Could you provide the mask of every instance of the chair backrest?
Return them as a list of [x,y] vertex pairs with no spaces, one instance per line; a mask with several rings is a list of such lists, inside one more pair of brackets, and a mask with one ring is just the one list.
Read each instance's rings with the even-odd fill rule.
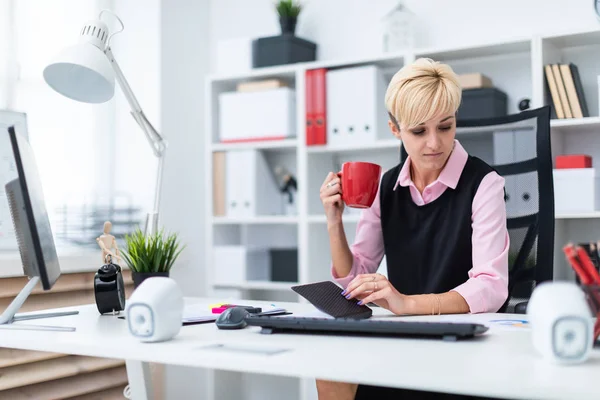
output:
[[[510,238],[509,265],[509,297],[500,311],[512,311],[516,303],[528,299],[537,284],[553,279],[554,236],[555,224],[553,173],[550,134],[550,108],[547,106],[497,118],[481,119],[457,120],[457,138],[469,153],[482,159],[492,166],[505,180],[505,196],[507,211],[507,226]],[[401,149],[401,160],[408,156],[403,148]]]

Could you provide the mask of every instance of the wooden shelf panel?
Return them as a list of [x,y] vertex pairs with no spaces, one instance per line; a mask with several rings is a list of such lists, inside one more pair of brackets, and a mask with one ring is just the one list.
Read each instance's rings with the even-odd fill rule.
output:
[[0,371],[0,390],[4,390],[11,389],[73,376],[80,374],[112,368],[124,365],[124,361],[120,360],[81,356],[68,356],[34,363],[4,368]]
[[[94,279],[95,273],[72,273],[70,274],[62,274],[58,279],[50,291],[44,291],[39,283],[32,292],[32,295],[52,293],[59,293],[70,292],[93,289],[94,285]],[[28,278],[24,277],[20,277],[6,278],[2,279],[2,284],[0,288],[0,298],[4,298],[8,297],[12,298],[18,294],[27,283]],[[125,285],[132,284],[131,271],[126,268],[123,272],[123,277]]]
[[0,392],[0,398],[4,398],[14,400],[29,400],[33,399],[40,400],[69,399],[88,400],[123,399],[123,389],[128,383],[125,365],[116,367],[55,380],[18,387]]
[[0,368],[10,367],[12,366],[33,363],[66,356],[64,354],[18,349],[0,348]]

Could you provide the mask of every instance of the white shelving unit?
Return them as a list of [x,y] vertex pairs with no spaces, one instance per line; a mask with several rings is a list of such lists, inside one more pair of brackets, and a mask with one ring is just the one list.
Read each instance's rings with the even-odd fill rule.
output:
[[[241,74],[215,75],[207,77],[206,150],[205,158],[207,219],[206,234],[206,282],[208,293],[215,296],[236,296],[276,301],[281,299],[302,300],[291,291],[289,286],[330,279],[329,243],[323,212],[318,193],[326,174],[331,171],[337,171],[343,162],[351,160],[371,161],[381,164],[384,170],[394,166],[398,162],[401,143],[390,134],[389,138],[364,145],[330,146],[305,146],[305,73],[308,69],[323,68],[335,69],[365,65],[376,65],[382,68],[387,79],[403,65],[421,57],[428,57],[450,64],[457,73],[480,72],[492,78],[495,86],[507,93],[509,114],[518,112],[517,103],[524,98],[531,99],[531,108],[541,107],[547,102],[543,65],[550,62],[573,62],[578,65],[591,116],[583,119],[555,120],[551,122],[553,154],[585,153],[593,156],[595,165],[600,165],[600,121],[597,77],[600,73],[600,30],[592,31],[542,35],[522,38],[500,43],[483,43],[477,46],[454,48],[427,48],[401,53],[385,54],[377,57],[303,63],[264,68]],[[297,206],[298,214],[294,216],[260,216],[253,218],[212,217],[212,152],[258,149],[294,171],[298,181]],[[235,89],[237,83],[277,77],[286,80],[296,91],[296,138],[281,141],[228,144],[218,143],[218,95]],[[258,241],[276,246],[295,246],[298,250],[298,282],[247,282],[236,285],[224,286],[213,283],[214,270],[221,267],[212,264],[212,247],[219,244],[245,244]],[[600,239],[599,212],[579,214],[556,214],[555,271],[556,279],[571,279],[572,275],[562,255],[562,245],[569,241],[586,241]],[[480,140],[484,135],[482,129],[460,129],[457,133],[458,140],[478,149],[491,143]],[[313,381],[298,379],[298,392],[290,393],[289,385],[283,397],[303,399],[316,398]],[[353,241],[359,213],[350,211],[344,219],[349,243]],[[216,380],[224,377],[216,374]]]

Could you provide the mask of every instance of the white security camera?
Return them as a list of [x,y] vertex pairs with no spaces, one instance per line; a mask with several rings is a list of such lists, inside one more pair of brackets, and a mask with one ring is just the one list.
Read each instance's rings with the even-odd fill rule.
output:
[[152,277],[146,279],[136,288],[127,302],[126,311],[126,318],[130,333],[143,342],[154,342],[168,340],[178,334],[181,328],[184,303],[182,293],[178,285],[173,279],[165,277]]

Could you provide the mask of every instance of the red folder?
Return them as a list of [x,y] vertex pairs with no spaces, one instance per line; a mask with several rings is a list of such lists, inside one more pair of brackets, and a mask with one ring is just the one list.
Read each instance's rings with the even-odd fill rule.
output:
[[315,137],[314,144],[319,145],[325,145],[326,143],[327,132],[326,127],[326,74],[327,70],[323,68],[313,70],[314,98],[315,128]]
[[306,146],[315,145],[315,119],[314,102],[315,98],[314,93],[314,70],[307,70],[305,76],[306,114]]

